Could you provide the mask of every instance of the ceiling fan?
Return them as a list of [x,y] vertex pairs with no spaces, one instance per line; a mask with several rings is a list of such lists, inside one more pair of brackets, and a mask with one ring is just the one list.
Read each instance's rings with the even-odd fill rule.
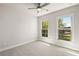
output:
[[34,3],[36,7],[37,8],[27,8],[29,9],[33,9],[37,10],[37,14],[38,13],[42,10],[48,11],[48,9],[46,9],[42,8],[46,6],[50,3]]

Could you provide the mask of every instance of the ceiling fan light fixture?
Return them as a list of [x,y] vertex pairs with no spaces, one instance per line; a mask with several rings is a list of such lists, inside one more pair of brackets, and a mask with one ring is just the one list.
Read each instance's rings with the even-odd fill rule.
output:
[[39,8],[38,7],[37,11],[41,11],[43,9]]

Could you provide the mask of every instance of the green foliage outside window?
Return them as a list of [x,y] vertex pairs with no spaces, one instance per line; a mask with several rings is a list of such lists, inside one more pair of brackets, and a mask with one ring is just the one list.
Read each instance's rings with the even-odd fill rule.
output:
[[48,20],[44,20],[43,22],[42,20],[42,36],[44,37],[48,37]]
[[71,41],[71,17],[69,16],[64,16],[66,17],[59,18],[58,23],[58,39],[69,41]]

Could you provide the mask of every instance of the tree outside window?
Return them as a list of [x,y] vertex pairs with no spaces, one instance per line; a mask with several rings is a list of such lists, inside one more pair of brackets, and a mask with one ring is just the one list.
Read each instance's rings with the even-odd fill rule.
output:
[[71,16],[64,16],[60,18],[59,17],[58,24],[58,39],[69,41],[71,41]]
[[43,22],[42,20],[42,37],[48,37],[48,20],[44,20]]

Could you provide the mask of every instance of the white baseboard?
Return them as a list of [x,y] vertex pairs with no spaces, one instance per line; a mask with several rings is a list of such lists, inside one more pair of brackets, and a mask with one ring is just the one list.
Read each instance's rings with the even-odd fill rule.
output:
[[6,48],[0,49],[0,52],[5,51],[9,49],[11,49],[22,45],[30,43],[34,41],[35,41],[37,40],[32,40],[30,41],[18,44],[11,46],[10,46]]

